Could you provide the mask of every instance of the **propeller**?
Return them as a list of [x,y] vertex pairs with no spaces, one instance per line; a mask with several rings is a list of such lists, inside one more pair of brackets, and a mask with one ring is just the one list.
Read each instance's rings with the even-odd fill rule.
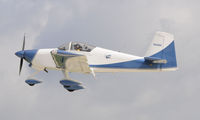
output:
[[[23,57],[21,57],[20,61],[19,74],[20,75],[21,74],[21,70],[22,70],[24,55]],[[24,36],[23,43],[22,50],[24,54],[25,44],[25,33]]]

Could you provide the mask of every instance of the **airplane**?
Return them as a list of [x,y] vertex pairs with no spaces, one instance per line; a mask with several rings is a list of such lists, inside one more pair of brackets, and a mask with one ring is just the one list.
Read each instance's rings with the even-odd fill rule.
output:
[[116,72],[153,72],[174,71],[178,69],[177,65],[175,48],[174,37],[172,34],[164,32],[156,32],[156,33],[144,57],[141,57],[124,53],[90,45],[84,43],[76,42],[71,42],[68,44],[63,44],[57,48],[43,49],[39,49],[25,50],[25,34],[24,36],[22,50],[15,53],[20,59],[19,76],[22,69],[23,64],[23,60],[28,62],[30,67],[36,70],[25,82],[29,85],[32,86],[43,82],[32,78],[41,71],[44,71],[48,73],[48,70],[56,70],[64,72],[64,79],[60,80],[60,84],[67,90],[71,92],[82,89],[84,89],[82,83],[72,79],[69,77],[69,73],[74,72],[76,73],[91,74],[95,77],[95,73]]

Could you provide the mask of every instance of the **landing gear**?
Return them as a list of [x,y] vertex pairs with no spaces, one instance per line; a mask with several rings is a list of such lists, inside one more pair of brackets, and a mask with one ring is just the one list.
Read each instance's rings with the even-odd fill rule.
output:
[[34,86],[36,84],[42,83],[42,82],[33,78],[33,76],[37,75],[40,71],[37,71],[35,72],[28,77],[27,80],[24,81],[30,86]]
[[60,81],[60,84],[62,84],[64,88],[70,92],[73,92],[77,90],[84,89],[84,88],[81,84],[81,83],[71,79],[72,78],[69,78],[68,72],[64,71],[63,71],[65,75],[65,78]]
[[29,86],[34,86],[36,84],[29,84]]
[[69,92],[74,92],[74,90],[72,90],[68,89]]
[[36,84],[43,83],[41,81],[34,79],[29,79],[25,81],[29,86],[34,86]]

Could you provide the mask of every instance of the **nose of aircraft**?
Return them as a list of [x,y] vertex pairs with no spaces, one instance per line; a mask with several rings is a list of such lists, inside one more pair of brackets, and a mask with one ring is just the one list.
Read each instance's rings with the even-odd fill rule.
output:
[[19,51],[14,54],[20,58],[24,58],[27,62],[31,63],[33,59],[37,52],[37,50],[26,50],[22,51]]
[[24,51],[19,51],[14,54],[20,58],[23,58],[24,56]]

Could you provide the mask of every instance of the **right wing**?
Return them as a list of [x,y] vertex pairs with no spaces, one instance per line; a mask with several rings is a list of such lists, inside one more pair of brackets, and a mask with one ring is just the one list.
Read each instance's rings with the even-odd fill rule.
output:
[[87,61],[87,57],[83,55],[77,54],[76,54],[69,52],[61,50],[56,50],[58,51],[52,51],[51,53],[57,67],[58,68],[60,68],[68,72],[74,72],[87,73],[91,73],[91,71]]
[[65,76],[65,79],[61,80],[60,82],[63,86],[64,88],[70,92],[72,92],[76,90],[84,89],[84,88],[80,82],[70,79],[68,75],[69,72],[75,72],[86,73],[90,73],[91,71],[89,65],[88,65],[86,56],[78,54],[76,54],[62,50],[55,50],[51,52],[52,56],[57,67],[58,68],[62,69],[63,72]]

